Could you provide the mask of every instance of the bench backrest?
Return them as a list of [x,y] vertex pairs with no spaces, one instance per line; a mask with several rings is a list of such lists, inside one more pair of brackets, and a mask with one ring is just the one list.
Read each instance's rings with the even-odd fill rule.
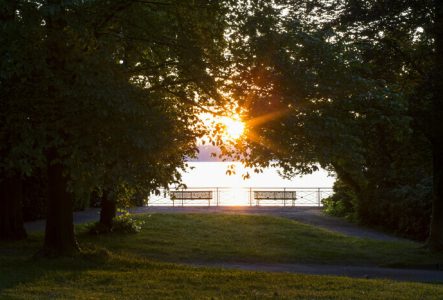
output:
[[254,191],[254,199],[264,199],[283,200],[295,200],[296,198],[296,192],[294,191]]
[[188,200],[205,200],[212,199],[212,191],[171,191],[170,194],[171,195],[171,199]]

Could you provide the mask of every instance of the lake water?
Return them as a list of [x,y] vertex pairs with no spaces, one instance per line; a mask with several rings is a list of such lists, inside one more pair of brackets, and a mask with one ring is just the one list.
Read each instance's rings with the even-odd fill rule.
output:
[[[150,196],[149,205],[178,205],[182,206],[203,205],[253,205],[292,206],[321,205],[321,199],[330,196],[335,178],[331,176],[324,170],[320,170],[312,174],[296,177],[289,180],[281,177],[276,168],[269,168],[263,169],[263,173],[255,173],[250,169],[244,168],[241,163],[233,162],[189,162],[190,169],[182,173],[183,182],[187,187],[184,193],[178,195],[185,195],[189,196],[191,191],[195,197],[210,193],[210,199],[199,200],[193,199],[181,199],[171,200],[171,194],[165,194],[161,196]],[[230,165],[234,165],[235,174],[227,176],[226,172]],[[244,180],[241,176],[248,171],[251,178]]]
[[[194,168],[183,174],[183,182],[189,187],[299,187],[316,187],[332,187],[335,180],[335,178],[328,175],[326,171],[322,169],[312,174],[296,177],[290,180],[281,178],[276,168],[265,168],[261,174],[254,173],[253,170],[244,168],[241,163],[235,162],[189,162],[189,166]],[[225,174],[229,165],[235,165],[236,174],[229,176]],[[244,181],[241,175],[246,173],[248,170],[251,178]]]

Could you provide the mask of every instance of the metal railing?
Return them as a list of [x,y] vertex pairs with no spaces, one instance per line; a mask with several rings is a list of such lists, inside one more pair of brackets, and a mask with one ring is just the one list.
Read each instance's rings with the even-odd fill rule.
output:
[[[152,195],[148,196],[147,206],[322,206],[322,199],[331,196],[333,192],[332,188],[324,187],[189,187],[185,189],[177,189],[171,188],[169,191],[163,190],[160,196]],[[209,199],[189,198],[185,197],[178,199],[171,199],[171,192],[179,192],[177,191],[192,192],[211,192],[213,198]],[[261,195],[269,195],[269,197],[263,196],[258,197],[261,191]],[[289,197],[285,195],[294,195]]]

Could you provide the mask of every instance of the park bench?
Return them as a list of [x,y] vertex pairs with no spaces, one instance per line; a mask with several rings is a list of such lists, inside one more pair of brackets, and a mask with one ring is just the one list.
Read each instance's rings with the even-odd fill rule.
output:
[[171,191],[170,193],[171,199],[173,203],[173,206],[175,206],[175,201],[181,201],[181,205],[184,206],[184,203],[188,201],[199,200],[207,200],[208,202],[208,206],[210,206],[212,198],[213,198],[213,192],[209,190],[200,190],[196,191]]
[[295,206],[296,195],[296,191],[254,191],[254,200],[256,200],[256,205],[260,207],[260,201],[268,200],[279,201],[283,201],[283,205],[286,206],[286,202],[291,200],[290,205]]

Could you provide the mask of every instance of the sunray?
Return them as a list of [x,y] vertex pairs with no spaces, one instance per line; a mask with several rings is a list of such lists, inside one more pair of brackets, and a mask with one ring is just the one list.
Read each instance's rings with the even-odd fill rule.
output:
[[256,126],[270,121],[275,120],[282,117],[289,112],[285,108],[285,110],[281,110],[272,112],[255,118],[250,120],[246,121],[248,127],[251,128]]
[[259,136],[252,131],[249,131],[247,136],[249,140],[267,148],[273,152],[282,154],[286,153],[286,151],[280,147],[278,146],[270,140],[263,136]]

